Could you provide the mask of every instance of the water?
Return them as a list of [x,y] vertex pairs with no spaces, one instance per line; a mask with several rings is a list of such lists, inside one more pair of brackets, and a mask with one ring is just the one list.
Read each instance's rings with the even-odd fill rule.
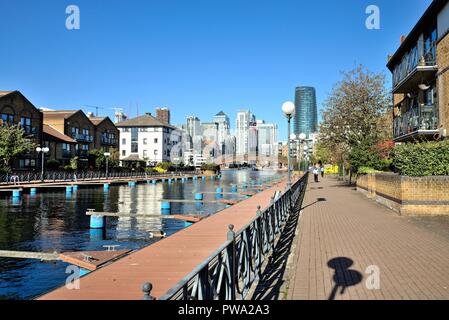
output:
[[[102,186],[96,187],[81,187],[68,198],[64,189],[48,191],[32,196],[25,194],[19,202],[3,195],[0,199],[0,250],[9,250],[43,252],[60,252],[104,250],[104,245],[120,245],[119,249],[138,249],[158,241],[149,237],[148,230],[163,230],[169,236],[189,225],[179,220],[137,217],[108,218],[106,231],[89,229],[89,217],[85,214],[88,208],[98,211],[158,215],[162,214],[159,199],[194,199],[194,192],[214,192],[218,186],[222,187],[224,192],[230,192],[231,185],[262,180],[266,178],[271,178],[277,173],[273,172],[239,170],[241,171],[223,171],[223,178],[219,180],[196,181],[150,184],[138,184],[134,189],[126,185],[111,186],[108,192],[104,191]],[[14,259],[0,258],[0,299],[29,299],[49,291],[64,284],[68,275],[65,271],[68,264],[63,262],[42,262],[31,259]],[[218,203],[206,203],[202,205],[195,203],[171,203],[171,214],[193,214],[204,213],[209,214],[224,210],[225,204]],[[241,196],[224,194],[224,199],[241,199]],[[215,194],[204,194],[204,200],[215,200]]]

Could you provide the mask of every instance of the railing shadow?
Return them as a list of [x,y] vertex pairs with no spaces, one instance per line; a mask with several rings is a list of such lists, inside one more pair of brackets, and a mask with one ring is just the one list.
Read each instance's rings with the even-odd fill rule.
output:
[[318,199],[314,202],[306,206],[301,208],[301,210],[304,210],[310,207],[315,205],[316,204],[320,202],[325,202],[328,200],[325,198],[316,198]]
[[276,245],[262,274],[251,298],[251,300],[278,300],[281,292],[281,289],[285,281],[283,281],[288,259],[291,252],[292,245],[295,238],[295,234],[300,214],[299,205],[297,205],[287,221],[284,229]]
[[339,257],[328,261],[328,267],[334,270],[334,274],[333,278],[334,286],[328,300],[335,300],[336,296],[338,292],[342,295],[348,287],[354,286],[361,282],[364,276],[358,271],[349,269],[353,264],[353,260],[345,257]]

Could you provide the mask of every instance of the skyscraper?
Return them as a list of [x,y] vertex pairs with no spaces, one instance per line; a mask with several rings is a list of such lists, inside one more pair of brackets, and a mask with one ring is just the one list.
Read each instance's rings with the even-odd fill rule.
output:
[[294,129],[294,133],[298,135],[299,134],[304,133],[308,135],[317,132],[318,126],[317,104],[316,99],[316,92],[314,87],[301,86],[296,88],[295,99],[295,106]]
[[251,123],[255,123],[255,116],[249,111],[246,110],[237,112],[236,127],[236,155],[247,155],[249,151],[249,130]]
[[225,151],[225,145],[226,139],[230,134],[230,121],[228,116],[222,111],[221,111],[213,117],[213,122],[217,123],[218,125],[218,144],[221,146],[222,150],[221,152],[224,153]]
[[260,156],[269,157],[277,156],[278,152],[278,147],[277,134],[278,128],[277,124],[270,123],[266,123],[261,120],[257,120],[258,140],[258,150]]

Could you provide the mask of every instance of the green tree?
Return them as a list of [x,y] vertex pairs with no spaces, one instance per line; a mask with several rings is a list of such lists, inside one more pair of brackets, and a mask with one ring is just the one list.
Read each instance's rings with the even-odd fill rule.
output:
[[4,126],[0,126],[0,160],[4,169],[9,170],[11,169],[11,165],[13,160],[19,156],[24,153],[30,152],[36,148],[36,144],[26,137],[23,128],[16,126],[12,126],[6,125]]
[[381,73],[373,73],[361,65],[348,72],[343,72],[343,79],[335,85],[331,93],[324,104],[323,121],[320,128],[320,142],[332,156],[333,160],[341,165],[351,165],[359,167],[369,164],[370,160],[365,151],[378,144],[391,138],[392,134],[391,105],[391,99],[390,94],[386,87],[385,75]]

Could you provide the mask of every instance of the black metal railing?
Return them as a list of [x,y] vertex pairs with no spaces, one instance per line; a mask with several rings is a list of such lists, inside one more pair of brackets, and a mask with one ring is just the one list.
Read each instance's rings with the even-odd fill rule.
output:
[[[258,208],[255,218],[239,231],[237,233],[233,231],[234,226],[230,225],[226,242],[203,262],[164,295],[158,299],[162,300],[228,300],[245,299],[252,285],[256,283],[261,276],[264,261],[272,254],[276,240],[281,233],[291,213],[295,210],[299,210],[302,204],[308,180],[308,173],[282,194],[277,194],[273,197],[270,206],[262,211]],[[142,299],[149,300],[155,299],[151,296],[152,284],[146,282],[143,286],[144,295]]]
[[184,172],[179,172],[161,173],[153,172],[149,173],[141,172],[109,172],[109,173],[97,171],[86,171],[70,173],[71,172],[57,171],[51,171],[53,172],[46,171],[43,176],[39,173],[35,172],[20,172],[16,173],[0,174],[0,184],[5,184],[10,185],[19,184],[47,182],[83,181],[90,180],[104,180],[109,179],[132,178],[146,178],[150,179],[154,177],[165,176],[177,177],[178,176],[193,174],[197,174],[199,173],[194,171]]

